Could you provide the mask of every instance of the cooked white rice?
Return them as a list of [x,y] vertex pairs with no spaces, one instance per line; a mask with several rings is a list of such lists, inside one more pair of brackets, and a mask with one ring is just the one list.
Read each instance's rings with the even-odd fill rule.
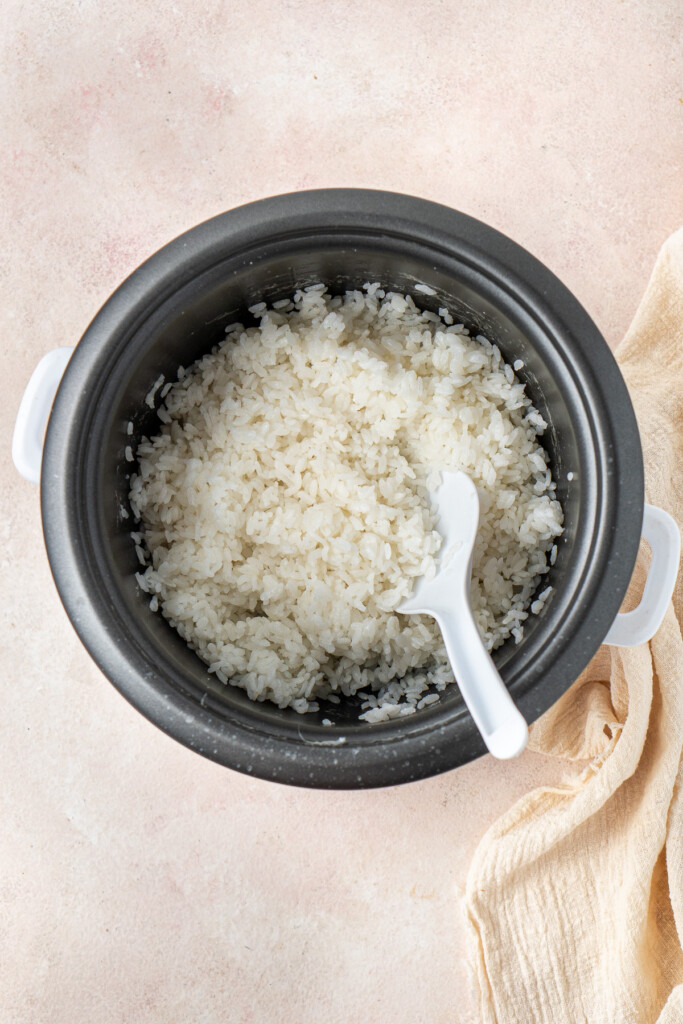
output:
[[[231,325],[223,342],[179,376],[160,406],[161,431],[137,446],[138,473],[131,477],[130,503],[141,524],[133,542],[149,553],[149,565],[137,578],[162,613],[221,680],[243,687],[250,697],[305,711],[319,708],[316,699],[364,690],[363,717],[372,722],[407,714],[432,703],[453,679],[437,625],[428,617],[399,615],[395,609],[411,592],[415,578],[434,569],[441,541],[428,498],[442,469],[465,470],[477,485],[481,509],[471,592],[474,615],[489,650],[511,636],[520,641],[530,602],[562,526],[562,512],[539,437],[546,425],[497,347],[480,335],[475,339],[443,309],[437,314],[419,310],[409,296],[387,293],[374,284],[331,298],[321,284],[296,293],[292,300],[251,308],[260,326]],[[530,611],[540,611],[551,592],[546,587]]]

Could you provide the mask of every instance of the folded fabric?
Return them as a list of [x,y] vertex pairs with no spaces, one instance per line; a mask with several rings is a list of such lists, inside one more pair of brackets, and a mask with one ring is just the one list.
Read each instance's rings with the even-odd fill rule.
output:
[[[683,616],[683,582],[680,578],[664,623],[651,642],[632,649],[602,648],[576,683],[531,729],[531,748],[575,762],[564,785],[535,789],[520,800],[488,830],[472,859],[465,896],[472,963],[478,985],[482,1024],[670,1024],[683,1021],[683,649],[680,624]],[[683,502],[683,228],[665,243],[636,316],[616,355],[636,409],[643,444],[647,500],[682,520]],[[648,553],[641,551],[629,594],[642,588]]]

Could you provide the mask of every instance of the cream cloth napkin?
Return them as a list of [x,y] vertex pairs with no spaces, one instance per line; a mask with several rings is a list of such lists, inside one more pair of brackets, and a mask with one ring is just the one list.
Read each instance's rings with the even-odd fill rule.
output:
[[[603,647],[569,691],[531,730],[531,749],[587,764],[562,786],[538,788],[524,797],[490,828],[478,847],[470,868],[465,896],[472,961],[479,985],[481,1024],[671,1024],[683,1021],[683,645],[680,626],[683,609],[683,581],[679,578],[674,598],[661,629],[650,643],[629,649]],[[664,244],[644,297],[617,356],[634,403],[643,441],[647,499],[682,520],[683,508],[683,228]],[[642,587],[645,559],[642,555],[631,588]]]

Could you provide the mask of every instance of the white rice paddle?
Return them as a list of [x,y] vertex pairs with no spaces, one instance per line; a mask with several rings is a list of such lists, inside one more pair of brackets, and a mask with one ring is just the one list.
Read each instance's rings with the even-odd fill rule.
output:
[[436,574],[431,580],[421,577],[416,582],[412,596],[401,603],[396,610],[402,613],[421,613],[433,616],[441,629],[446,650],[460,692],[491,754],[502,760],[518,756],[526,746],[528,735],[527,723],[513,702],[483,642],[473,615],[469,597],[473,549],[479,521],[479,505],[477,491],[471,479],[464,472],[442,472],[442,483],[432,497],[438,512],[437,528],[444,538]]

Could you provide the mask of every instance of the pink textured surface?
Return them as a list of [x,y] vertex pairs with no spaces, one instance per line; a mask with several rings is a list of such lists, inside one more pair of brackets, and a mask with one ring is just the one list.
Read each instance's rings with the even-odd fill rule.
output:
[[324,185],[360,185],[408,191],[453,205],[498,226],[549,264],[585,305],[614,345],[632,316],[660,243],[682,220],[680,177],[683,90],[677,58],[681,8],[673,2],[482,3],[292,0],[191,4],[8,0],[3,11],[0,296],[6,372],[2,418],[2,544],[0,585],[3,682],[0,866],[0,1019],[18,1024],[280,1022],[471,1022],[478,1020],[466,973],[460,899],[469,859],[483,830],[523,791],[558,777],[564,766],[528,754],[506,766],[487,758],[437,780],[375,793],[330,795],[292,790],[229,773],[174,744],[129,708],[89,661],[61,609],[42,550],[37,490],[15,476],[9,461],[9,439],[21,392],[37,359],[53,346],[73,343],[119,280],[170,237],[214,213],[265,194]]

